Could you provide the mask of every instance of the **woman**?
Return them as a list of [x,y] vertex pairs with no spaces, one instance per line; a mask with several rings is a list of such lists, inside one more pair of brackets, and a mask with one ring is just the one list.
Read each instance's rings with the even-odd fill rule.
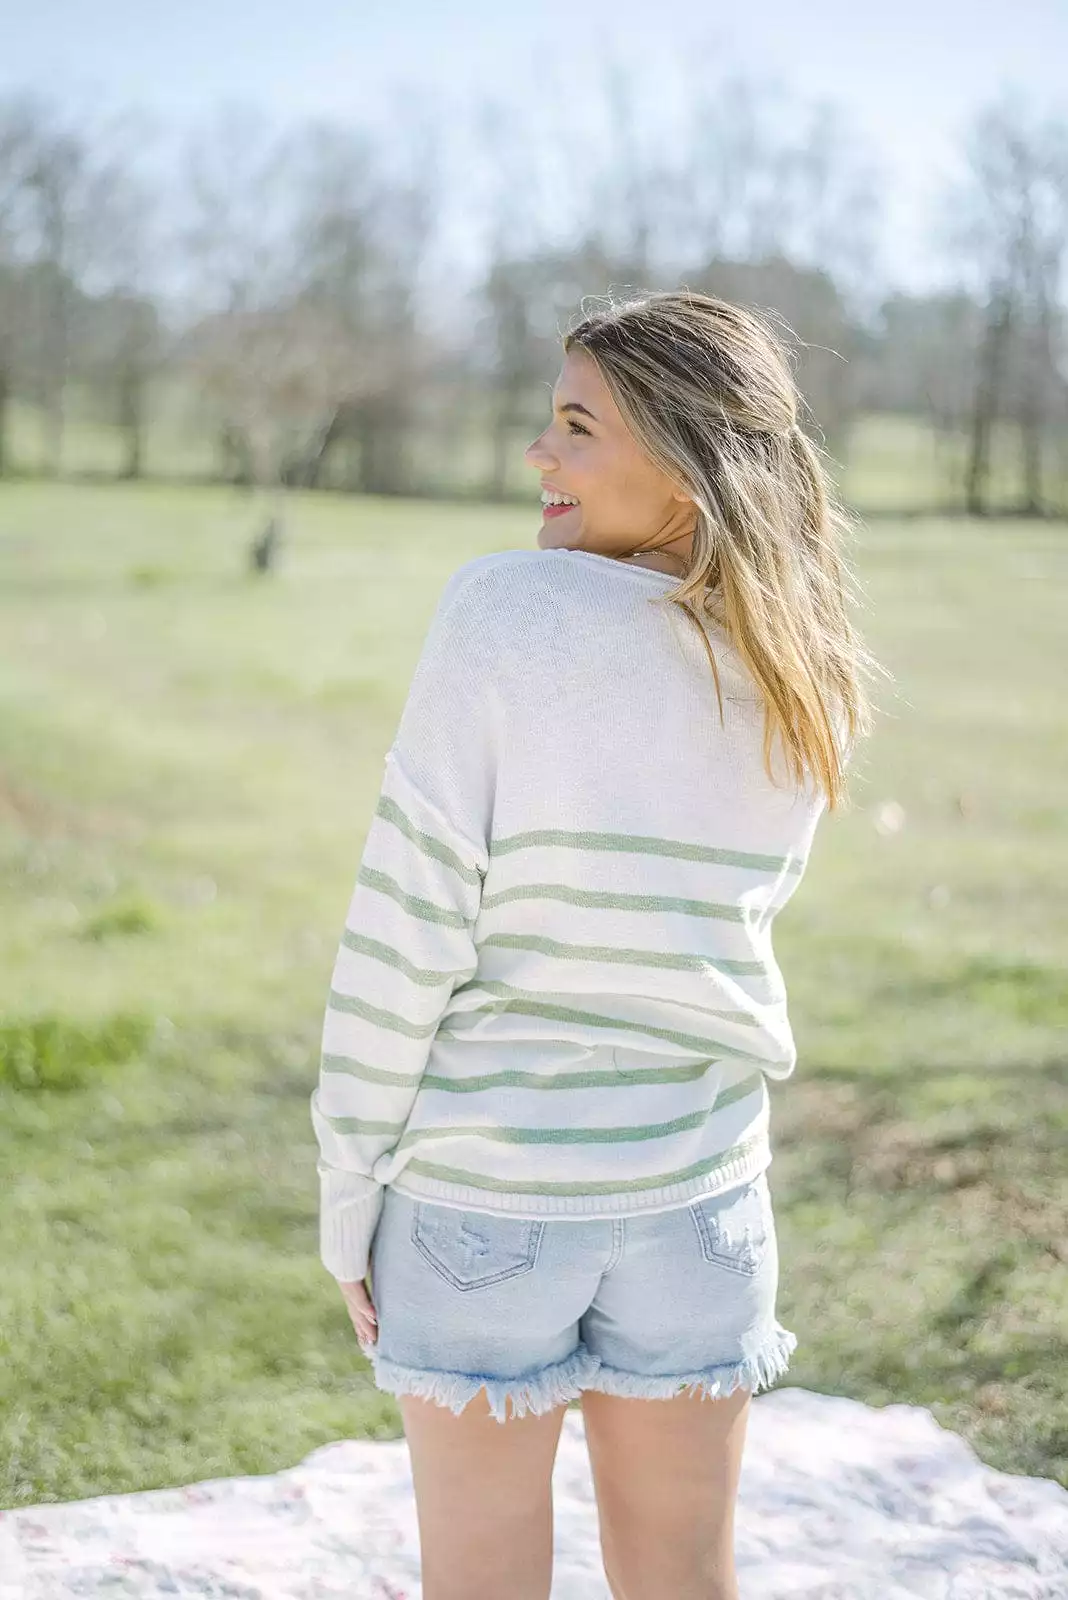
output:
[[335,967],[312,1117],[320,1149],[322,1262],[338,1281],[379,1387],[397,1395],[413,1465],[426,1600],[545,1600],[551,1585],[553,1464],[566,1403],[581,1395],[608,1583],[625,1600],[725,1600],[736,1595],[732,1521],[750,1396],[783,1374],[797,1339],[774,1316],[779,1262],[769,1186],[768,1081],[788,1078],[797,1060],[770,925],[801,879],[820,814],[841,800],[848,754],[871,718],[860,675],[872,664],[846,616],[841,513],[798,417],[800,401],[783,347],[750,311],[697,293],[667,292],[604,307],[567,334],[551,422],[525,453],[544,484],[540,550],[506,551],[466,563],[445,585],[393,744]]

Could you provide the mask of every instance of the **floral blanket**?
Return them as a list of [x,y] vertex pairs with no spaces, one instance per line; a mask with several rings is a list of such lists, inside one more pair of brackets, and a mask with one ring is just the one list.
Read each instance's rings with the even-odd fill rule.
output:
[[[894,1405],[877,1410],[850,1400],[783,1386],[753,1400],[735,1531],[741,1590],[748,1600],[1064,1600],[1068,1593],[1068,1491],[1048,1480],[1007,1475],[983,1466],[969,1446],[919,1407]],[[0,1600],[341,1600],[420,1600],[417,1527],[406,1444],[338,1440],[278,1474],[199,1482],[188,1486],[0,1512]],[[580,1412],[567,1411],[554,1476],[554,1600],[610,1600],[600,1564],[595,1510]]]

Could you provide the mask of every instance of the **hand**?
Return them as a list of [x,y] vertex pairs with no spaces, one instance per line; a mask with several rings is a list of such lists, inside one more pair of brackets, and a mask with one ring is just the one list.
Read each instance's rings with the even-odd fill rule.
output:
[[361,1347],[375,1343],[377,1339],[377,1315],[364,1281],[356,1282],[339,1282],[339,1287],[347,1307]]

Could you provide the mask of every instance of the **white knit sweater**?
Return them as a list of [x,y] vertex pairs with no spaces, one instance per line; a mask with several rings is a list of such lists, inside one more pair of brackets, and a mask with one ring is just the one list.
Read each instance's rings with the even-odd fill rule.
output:
[[772,950],[771,921],[799,884],[824,802],[821,792],[773,786],[762,764],[763,704],[725,632],[708,623],[725,703],[722,725],[708,658],[692,619],[651,600],[675,587],[674,577],[585,552],[520,550],[474,559],[449,578],[426,640],[385,772],[333,973],[311,1115],[319,1147],[321,1261],[340,1281],[363,1278],[386,1184],[414,1199],[529,1217],[604,1217],[667,1209],[755,1177],[769,1162],[767,1079],[786,1079],[797,1061],[782,977]]

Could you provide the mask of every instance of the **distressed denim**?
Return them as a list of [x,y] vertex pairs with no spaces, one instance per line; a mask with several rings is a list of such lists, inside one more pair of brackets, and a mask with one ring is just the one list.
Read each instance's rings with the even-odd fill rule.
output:
[[742,1386],[756,1393],[784,1374],[797,1340],[774,1316],[779,1270],[775,1222],[766,1171],[747,1183],[661,1212],[606,1218],[533,1219],[417,1201],[388,1186],[371,1248],[371,1287],[378,1317],[378,1339],[361,1347],[372,1363],[376,1385],[393,1395],[414,1394],[459,1412],[485,1386],[491,1414],[505,1422],[509,1399],[515,1416],[543,1412],[590,1389],[635,1398],[668,1398],[688,1388],[719,1398]]

